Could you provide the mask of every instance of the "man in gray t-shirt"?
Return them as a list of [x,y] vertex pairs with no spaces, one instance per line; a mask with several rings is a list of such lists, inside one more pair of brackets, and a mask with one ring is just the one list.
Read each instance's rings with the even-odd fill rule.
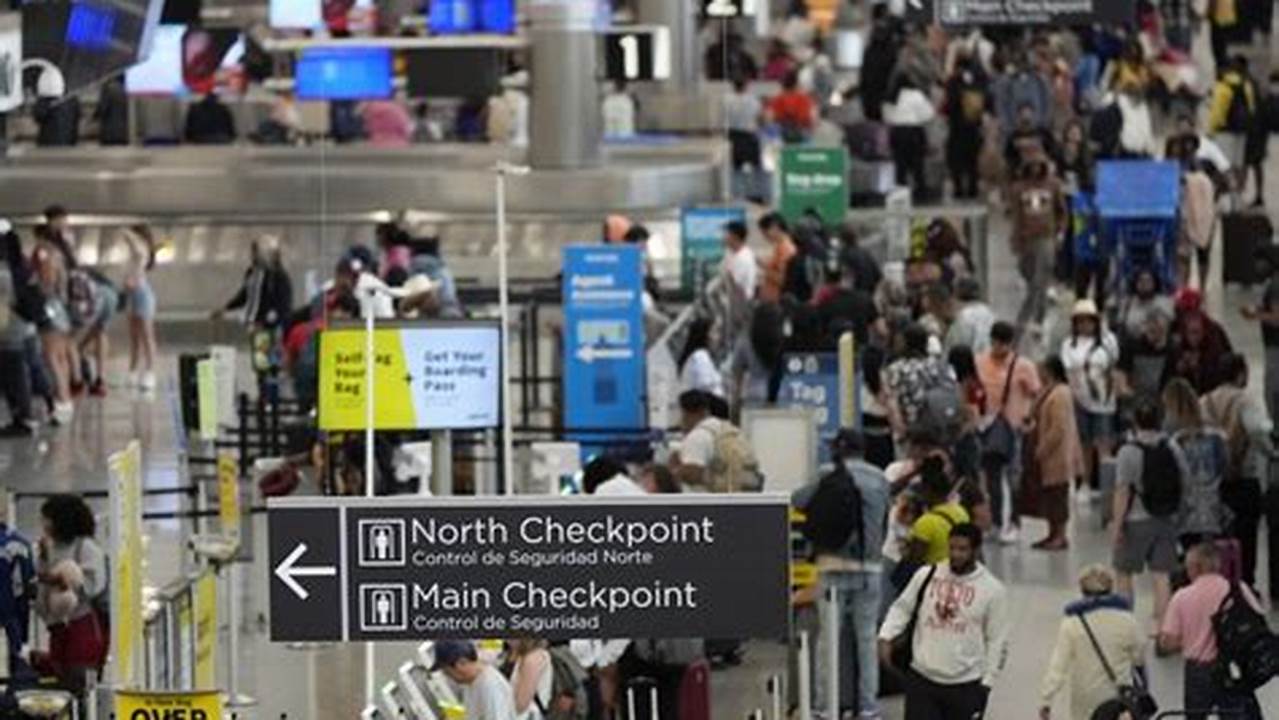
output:
[[434,643],[435,661],[431,671],[441,671],[461,687],[465,716],[468,720],[511,720],[516,717],[512,687],[504,676],[493,667],[480,661],[475,647],[471,642],[450,640]]
[[[1113,563],[1117,573],[1117,593],[1131,600],[1133,596],[1133,576],[1147,570],[1151,573],[1155,600],[1156,628],[1161,620],[1171,594],[1169,576],[1177,567],[1178,514],[1181,483],[1189,474],[1184,452],[1161,430],[1163,418],[1162,408],[1156,398],[1142,397],[1134,409],[1135,431],[1131,440],[1120,449],[1116,459],[1116,482],[1113,504],[1112,532],[1114,541]],[[1145,484],[1156,479],[1160,482],[1177,484],[1149,489]],[[1145,466],[1148,461],[1163,464],[1147,474]],[[1171,505],[1171,511],[1158,503]]]

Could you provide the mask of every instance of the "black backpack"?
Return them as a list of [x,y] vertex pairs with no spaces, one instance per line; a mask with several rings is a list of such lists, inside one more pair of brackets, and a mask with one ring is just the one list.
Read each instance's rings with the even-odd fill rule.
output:
[[823,477],[805,509],[805,520],[801,529],[802,533],[818,550],[839,551],[848,546],[851,539],[856,535],[859,547],[864,551],[864,531],[862,519],[862,499],[860,491],[851,475],[841,462],[837,464],[835,469]]
[[1233,133],[1245,133],[1251,129],[1252,121],[1252,113],[1248,106],[1247,95],[1247,81],[1231,87],[1231,96],[1226,118],[1226,131]]
[[1218,646],[1217,674],[1222,686],[1232,690],[1250,692],[1266,684],[1279,673],[1279,637],[1271,632],[1264,616],[1255,610],[1243,595],[1238,584],[1234,584],[1211,619]]
[[[1142,452],[1142,468],[1140,492],[1142,503],[1150,515],[1161,518],[1175,515],[1181,508],[1183,478],[1181,470],[1168,439],[1163,439],[1157,445],[1149,446],[1139,443],[1131,443]],[[1130,495],[1129,510],[1133,500]]]

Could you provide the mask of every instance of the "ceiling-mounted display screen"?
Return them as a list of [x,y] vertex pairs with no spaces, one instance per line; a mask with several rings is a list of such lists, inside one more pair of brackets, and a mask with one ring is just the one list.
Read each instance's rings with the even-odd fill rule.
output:
[[388,48],[367,47],[363,48],[316,48],[305,50],[299,55],[295,68],[295,93],[300,100],[360,100],[385,99],[393,94],[392,54]]

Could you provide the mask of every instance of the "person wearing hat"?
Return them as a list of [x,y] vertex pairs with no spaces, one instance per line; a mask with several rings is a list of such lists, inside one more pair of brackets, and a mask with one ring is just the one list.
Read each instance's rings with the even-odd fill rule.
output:
[[1060,355],[1075,400],[1077,428],[1084,455],[1084,478],[1092,489],[1092,499],[1100,499],[1099,485],[1096,468],[1112,455],[1117,427],[1117,396],[1114,377],[1120,358],[1120,350],[1117,338],[1103,323],[1095,303],[1088,298],[1076,302],[1071,315],[1071,333],[1062,343]]
[[515,709],[512,687],[504,676],[495,668],[480,660],[474,644],[468,641],[444,640],[433,644],[435,660],[431,668],[432,672],[439,671],[461,687],[465,716],[469,720],[511,720],[517,716]]
[[1129,602],[1114,593],[1115,581],[1113,573],[1103,565],[1095,564],[1084,568],[1077,580],[1083,597],[1065,607],[1050,662],[1041,684],[1040,719],[1048,720],[1057,699],[1069,683],[1069,717],[1073,720],[1090,720],[1096,710],[1114,698],[1116,691],[1110,672],[1125,682],[1144,664],[1142,639]]

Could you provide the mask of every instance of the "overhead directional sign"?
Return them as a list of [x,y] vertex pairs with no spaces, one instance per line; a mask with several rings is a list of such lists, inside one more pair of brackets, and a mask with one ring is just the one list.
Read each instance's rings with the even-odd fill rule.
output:
[[664,26],[627,26],[612,28],[603,35],[605,54],[605,66],[607,78],[614,81],[640,81],[669,79],[671,69],[670,31]]
[[710,18],[730,18],[744,16],[752,16],[756,14],[758,5],[757,0],[703,0],[702,5],[704,16]]
[[271,637],[275,641],[360,641],[533,636],[548,639],[635,637],[782,637],[788,631],[788,502],[782,495],[689,495],[603,499],[575,497],[356,499],[286,499],[269,503],[269,530]]
[[639,430],[646,427],[644,352],[645,347],[642,296],[643,261],[641,249],[632,245],[565,246],[563,255],[564,357],[564,422],[568,429],[617,430]]
[[906,19],[913,22],[937,22],[945,26],[1020,25],[1080,25],[1103,24],[1123,25],[1134,21],[1136,14],[1136,0],[906,0]]

